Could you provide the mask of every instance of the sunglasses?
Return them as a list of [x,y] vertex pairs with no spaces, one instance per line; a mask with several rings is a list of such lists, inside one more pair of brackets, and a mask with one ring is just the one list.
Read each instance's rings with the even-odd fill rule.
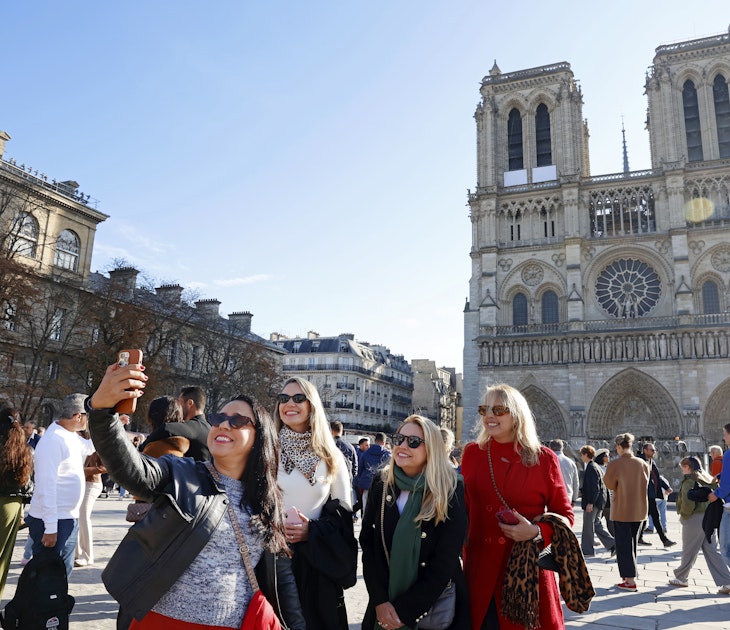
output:
[[416,436],[407,436],[403,434],[396,433],[391,436],[394,445],[399,446],[405,442],[410,449],[415,449],[425,442],[423,438]]
[[210,425],[216,427],[222,424],[223,422],[228,421],[230,427],[234,429],[242,429],[249,424],[255,427],[255,421],[250,417],[241,415],[236,413],[230,416],[222,413],[216,413],[214,414],[209,414],[207,418]]
[[478,408],[478,413],[482,416],[486,416],[489,412],[490,408],[493,416],[497,417],[505,415],[509,413],[510,411],[508,407],[503,405],[490,406],[488,405],[479,405]]
[[299,404],[306,402],[308,400],[305,394],[300,393],[292,395],[288,395],[284,393],[280,393],[277,397],[278,404],[286,404],[289,400],[293,400],[294,403]]

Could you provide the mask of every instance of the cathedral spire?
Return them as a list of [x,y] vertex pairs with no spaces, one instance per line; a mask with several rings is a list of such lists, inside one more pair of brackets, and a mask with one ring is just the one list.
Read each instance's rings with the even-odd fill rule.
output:
[[627,145],[626,141],[624,124],[623,119],[623,114],[622,117],[622,128],[623,160],[623,174],[629,173],[630,169],[629,168]]

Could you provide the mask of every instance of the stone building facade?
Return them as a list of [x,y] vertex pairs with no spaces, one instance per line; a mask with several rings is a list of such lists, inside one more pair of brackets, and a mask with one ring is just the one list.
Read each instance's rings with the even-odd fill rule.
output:
[[541,438],[566,437],[574,447],[586,442],[605,446],[615,434],[625,431],[656,440],[663,455],[674,458],[683,451],[703,452],[708,444],[721,442],[721,427],[730,419],[730,102],[730,34],[659,46],[646,77],[651,169],[629,172],[626,158],[624,172],[594,176],[590,172],[587,124],[582,115],[583,96],[568,62],[502,74],[496,63],[482,82],[476,114],[478,169],[477,187],[468,195],[472,227],[472,271],[465,313],[464,384],[464,425],[478,425],[476,408],[488,383],[507,382],[523,390],[535,413]]
[[78,182],[52,180],[41,172],[4,155],[10,136],[0,130],[0,402],[19,409],[23,417],[45,426],[58,416],[61,399],[70,392],[91,392],[122,347],[142,347],[149,374],[154,375],[139,408],[139,425],[145,429],[145,408],[155,396],[176,393],[181,385],[194,384],[205,388],[212,409],[241,391],[257,395],[268,406],[270,392],[280,384],[283,351],[251,330],[252,313],[245,311],[221,317],[217,299],[202,299],[192,302],[180,285],[146,286],[138,280],[138,270],[124,266],[105,274],[91,273],[91,260],[97,226],[108,217],[98,210],[98,202],[80,191]]
[[434,361],[426,359],[417,359],[410,361],[413,373],[413,412],[428,417],[438,424],[460,434],[460,428],[457,424],[457,409],[460,403],[460,385],[461,375],[456,373],[455,368],[438,367]]
[[296,376],[306,379],[317,387],[330,420],[339,420],[349,430],[356,430],[365,432],[394,431],[400,422],[410,414],[412,409],[413,377],[411,367],[402,355],[394,355],[384,346],[355,340],[354,335],[349,333],[331,337],[324,337],[311,330],[306,337],[290,338],[278,333],[271,333],[269,340],[288,353],[283,360],[284,377]]

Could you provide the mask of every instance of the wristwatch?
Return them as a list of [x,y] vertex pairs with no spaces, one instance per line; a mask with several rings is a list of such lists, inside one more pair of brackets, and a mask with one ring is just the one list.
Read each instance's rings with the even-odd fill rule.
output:
[[532,540],[533,543],[539,543],[543,541],[543,537],[541,531],[541,529],[538,525],[538,533]]

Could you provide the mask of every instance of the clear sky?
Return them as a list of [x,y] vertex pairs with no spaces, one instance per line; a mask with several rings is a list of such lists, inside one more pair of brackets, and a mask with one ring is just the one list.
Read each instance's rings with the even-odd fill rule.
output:
[[58,180],[75,179],[110,218],[99,226],[91,269],[108,272],[112,260],[123,258],[160,282],[175,282],[221,302],[221,314],[247,310],[254,314],[252,330],[265,338],[274,331],[290,335],[353,333],[360,340],[382,344],[409,359],[426,358],[462,370],[463,310],[468,291],[471,237],[466,190],[475,186],[475,112],[481,80],[496,60],[503,73],[567,60],[581,85],[589,128],[592,175],[622,171],[621,123],[624,119],[632,171],[650,167],[644,82],[657,45],[727,32],[730,16],[728,0],[646,2],[641,0],[525,2],[459,0],[215,1],[164,0],[118,2],[6,0],[0,4],[2,54],[0,128],[11,135],[5,154]]

